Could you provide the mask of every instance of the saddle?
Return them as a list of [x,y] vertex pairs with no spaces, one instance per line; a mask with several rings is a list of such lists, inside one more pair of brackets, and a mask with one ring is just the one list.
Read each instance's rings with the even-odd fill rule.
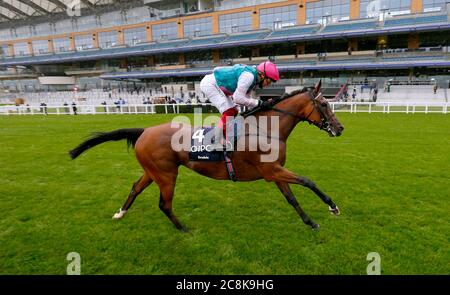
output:
[[[189,161],[221,162],[224,161],[231,181],[236,181],[236,176],[234,167],[231,158],[232,153],[235,148],[238,139],[240,135],[241,125],[242,120],[238,117],[227,124],[228,128],[227,129],[229,142],[224,146],[221,144],[222,130],[218,128],[210,127],[202,127],[195,129],[191,137],[191,143],[189,153]],[[222,147],[224,148],[217,149],[217,147]]]

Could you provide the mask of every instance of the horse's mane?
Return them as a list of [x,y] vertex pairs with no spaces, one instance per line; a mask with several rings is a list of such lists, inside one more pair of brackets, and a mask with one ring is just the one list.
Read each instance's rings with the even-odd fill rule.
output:
[[296,90],[293,91],[289,93],[284,93],[279,99],[275,100],[276,102],[275,101],[274,105],[279,102],[286,99],[296,95],[299,94],[306,92],[312,89],[314,89],[314,87],[303,87],[303,88]]
[[[285,100],[294,96],[311,90],[315,88],[313,87],[303,87],[303,88],[296,90],[293,91],[289,93],[284,93],[281,97],[277,99],[273,99],[272,102],[271,106],[273,106]],[[262,110],[261,109],[260,107],[256,107],[256,108],[249,110],[248,110],[240,115],[245,117],[251,114],[254,114]]]

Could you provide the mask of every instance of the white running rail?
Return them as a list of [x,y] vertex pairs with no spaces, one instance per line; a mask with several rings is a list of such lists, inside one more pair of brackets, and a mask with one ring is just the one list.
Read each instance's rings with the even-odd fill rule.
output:
[[[450,113],[450,103],[445,102],[439,103],[426,103],[422,102],[416,103],[376,102],[330,102],[333,112],[364,113],[439,113],[446,114]],[[211,104],[135,104],[116,106],[118,105],[76,105],[78,115],[88,115],[105,114],[109,115],[118,114],[166,114],[173,113],[178,114],[180,111],[185,113],[194,112],[195,108],[205,107],[208,112],[217,111]],[[45,107],[39,106],[0,106],[0,115],[75,115],[72,105],[64,106],[49,106]]]

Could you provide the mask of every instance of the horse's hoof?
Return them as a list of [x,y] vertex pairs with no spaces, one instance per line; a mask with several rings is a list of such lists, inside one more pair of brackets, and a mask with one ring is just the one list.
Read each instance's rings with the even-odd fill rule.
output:
[[117,220],[118,220],[122,218],[123,218],[123,217],[127,211],[128,210],[125,210],[119,209],[119,212],[115,213],[112,218],[112,219]]
[[318,231],[320,229],[320,225],[318,224],[314,224],[312,225],[311,226],[313,231]]
[[336,215],[340,215],[340,211],[338,207],[336,206],[335,208],[331,208],[329,205],[329,210],[331,214]]

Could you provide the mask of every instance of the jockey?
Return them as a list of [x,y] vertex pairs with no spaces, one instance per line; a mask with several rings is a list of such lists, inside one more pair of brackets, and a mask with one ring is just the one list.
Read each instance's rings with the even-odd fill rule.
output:
[[200,88],[207,98],[221,113],[221,117],[217,127],[223,130],[223,135],[227,143],[226,131],[227,121],[230,117],[234,118],[238,113],[236,105],[246,106],[250,108],[259,107],[266,110],[270,104],[269,102],[255,99],[250,96],[252,90],[256,89],[257,86],[263,88],[280,79],[279,72],[276,65],[270,61],[266,61],[255,67],[241,64],[237,64],[233,66],[222,67],[218,67],[214,69],[212,74],[206,75],[202,80],[200,84]]

